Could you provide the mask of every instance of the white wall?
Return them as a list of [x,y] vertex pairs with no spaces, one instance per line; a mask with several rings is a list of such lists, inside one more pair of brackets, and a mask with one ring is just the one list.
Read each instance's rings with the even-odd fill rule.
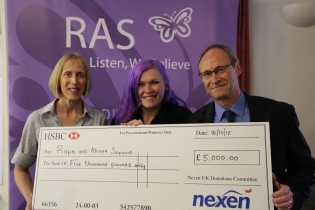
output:
[[250,34],[251,74],[251,95],[258,95],[289,103],[295,106],[300,123],[300,127],[312,151],[312,156],[315,157],[315,25],[308,27],[295,27],[286,22],[281,15],[281,8],[286,5],[294,3],[305,2],[315,2],[315,0],[249,0]]
[[[3,97],[0,101],[0,103],[3,103],[3,113],[8,113],[8,105],[7,107],[8,96],[6,92],[7,90],[7,78],[8,74],[7,69],[7,41],[5,36],[6,32],[6,12],[5,7],[6,9],[6,0],[1,0],[0,3],[0,70],[1,72],[0,77],[3,82]],[[0,133],[3,137],[4,143],[3,156],[4,154],[3,161],[3,185],[0,185],[0,209],[3,210],[9,209],[9,160],[8,156],[9,150],[9,140],[8,135],[9,131],[8,115],[4,115],[4,122],[3,133]]]

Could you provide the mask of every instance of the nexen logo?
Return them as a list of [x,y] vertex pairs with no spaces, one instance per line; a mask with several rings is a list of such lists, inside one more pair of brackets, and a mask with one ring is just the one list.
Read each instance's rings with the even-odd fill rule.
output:
[[202,207],[204,205],[208,207],[212,207],[217,208],[219,207],[224,208],[235,208],[242,209],[244,206],[246,210],[250,208],[250,198],[245,196],[246,197],[242,197],[243,194],[233,190],[231,190],[220,196],[207,195],[205,198],[203,195],[194,195],[193,200],[193,206],[198,206]]
[[65,131],[64,133],[45,133],[45,137],[44,140],[65,140],[66,136],[66,135]]

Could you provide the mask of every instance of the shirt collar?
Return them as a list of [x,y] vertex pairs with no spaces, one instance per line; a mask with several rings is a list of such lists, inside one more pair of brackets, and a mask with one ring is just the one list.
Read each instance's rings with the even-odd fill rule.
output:
[[[241,90],[241,92],[240,96],[235,103],[230,109],[232,111],[237,115],[240,117],[243,117],[245,112],[246,103],[246,99],[244,94]],[[215,110],[216,116],[220,119],[222,119],[222,116],[225,110],[225,109],[215,102]]]
[[[56,98],[56,99],[45,106],[40,113],[40,115],[42,115],[46,113],[50,113],[55,114],[54,111],[55,102],[59,99]],[[89,106],[83,101],[84,109],[84,114],[82,115],[86,115],[86,114],[92,118],[93,118],[91,110],[91,107]]]
[[40,115],[42,115],[46,113],[50,113],[48,112],[53,113],[54,113],[54,105],[57,99],[56,97],[56,99],[45,106],[43,108],[40,113]]

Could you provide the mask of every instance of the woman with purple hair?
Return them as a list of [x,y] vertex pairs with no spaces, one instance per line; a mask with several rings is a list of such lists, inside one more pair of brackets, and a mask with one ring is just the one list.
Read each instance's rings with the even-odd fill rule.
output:
[[144,59],[136,64],[129,74],[128,81],[121,102],[118,106],[115,117],[112,121],[111,125],[130,125],[153,124],[174,124],[185,123],[186,119],[191,113],[183,100],[176,96],[175,92],[171,89],[168,77],[167,77],[164,65],[160,61],[152,59]]

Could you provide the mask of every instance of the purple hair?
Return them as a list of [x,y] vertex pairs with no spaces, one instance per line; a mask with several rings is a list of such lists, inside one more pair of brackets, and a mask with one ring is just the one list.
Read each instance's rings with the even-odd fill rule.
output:
[[118,124],[131,121],[135,112],[141,105],[140,99],[138,95],[138,84],[140,80],[142,73],[148,70],[153,69],[157,69],[160,73],[165,84],[169,90],[165,91],[162,103],[168,102],[186,107],[185,102],[177,96],[170,86],[169,79],[166,73],[165,67],[160,61],[152,59],[144,59],[139,62],[131,69],[125,90],[123,95],[122,100],[118,106],[116,113],[115,120],[115,124]]

